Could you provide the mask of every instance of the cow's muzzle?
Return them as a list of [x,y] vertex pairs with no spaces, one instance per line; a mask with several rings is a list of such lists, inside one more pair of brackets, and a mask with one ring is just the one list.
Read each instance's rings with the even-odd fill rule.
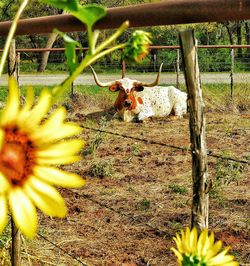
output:
[[131,108],[132,104],[132,100],[127,99],[127,100],[124,101],[124,107],[128,109]]

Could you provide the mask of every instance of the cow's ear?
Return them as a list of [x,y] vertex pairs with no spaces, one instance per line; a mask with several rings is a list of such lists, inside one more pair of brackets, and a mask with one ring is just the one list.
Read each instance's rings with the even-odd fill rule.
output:
[[135,86],[135,91],[139,92],[144,90],[144,87],[143,86],[138,84],[138,85]]
[[116,84],[115,84],[109,87],[109,89],[110,91],[115,92],[119,90],[119,86]]

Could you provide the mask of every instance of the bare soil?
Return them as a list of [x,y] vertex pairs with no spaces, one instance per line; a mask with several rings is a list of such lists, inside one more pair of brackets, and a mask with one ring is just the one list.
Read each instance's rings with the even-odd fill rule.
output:
[[[70,167],[64,167],[82,175],[87,181],[85,188],[74,190],[60,189],[66,200],[68,208],[68,216],[64,219],[53,219],[40,215],[39,236],[33,241],[26,240],[26,250],[24,245],[22,256],[24,265],[29,265],[28,256],[33,265],[83,265],[106,266],[167,266],[176,265],[175,258],[169,248],[174,245],[172,238],[180,229],[190,225],[190,218],[192,199],[191,156],[188,151],[167,146],[189,147],[189,132],[188,117],[177,120],[171,118],[155,119],[146,123],[125,123],[116,119],[112,119],[114,111],[88,105],[86,100],[84,107],[79,108],[76,104],[71,107],[71,118],[86,127],[99,128],[119,134],[123,136],[102,133],[85,128],[81,136],[86,142],[86,147],[82,154],[83,160]],[[250,222],[249,167],[244,163],[244,168],[237,180],[225,186],[216,194],[210,196],[210,205],[209,224],[210,228],[223,243],[232,247],[232,253],[242,265],[250,265]],[[207,114],[207,145],[212,154],[222,155],[230,151],[230,157],[245,161],[249,159],[249,113],[231,113],[213,112],[209,110]],[[210,177],[214,179],[216,175],[217,158],[209,156],[208,160]],[[52,241],[57,247],[46,240]],[[146,140],[141,142],[138,138]]]

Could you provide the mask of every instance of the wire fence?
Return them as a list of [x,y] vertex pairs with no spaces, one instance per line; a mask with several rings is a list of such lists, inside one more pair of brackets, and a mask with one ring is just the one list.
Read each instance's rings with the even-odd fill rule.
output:
[[[130,223],[134,223],[145,226],[155,231],[155,235],[159,237],[163,238],[169,233],[165,231],[151,224],[152,223],[145,222],[139,217],[127,214],[118,209],[118,210],[112,206],[110,206],[103,202],[99,201],[91,196],[86,194],[67,189],[63,189],[68,192],[69,192],[73,195],[75,195],[78,197],[83,198],[103,208],[105,208],[117,214],[122,217],[125,217]],[[137,137],[130,136],[102,129],[95,128],[82,125],[82,128],[89,130],[103,133],[130,139],[137,141],[141,141],[150,145],[158,145],[177,150],[187,151],[191,152],[191,149],[188,147],[176,146],[169,144]],[[91,265],[86,261],[82,260],[71,252],[70,253],[43,235],[43,234],[39,233],[38,235],[47,242],[54,246],[56,248],[60,250],[65,254],[82,265],[86,266]],[[232,161],[244,164],[249,164],[249,162],[241,159],[226,157],[214,154],[212,151],[208,151],[208,156],[221,159],[226,160]]]
[[[224,45],[222,46],[200,46],[198,50],[198,55],[200,72],[229,72],[233,69],[234,72],[250,72],[250,46],[244,45],[229,46]],[[141,64],[133,65],[135,64],[127,64],[126,70],[128,71],[144,73],[149,72],[157,72],[160,64],[164,62],[162,72],[177,72],[179,68],[182,73],[183,69],[183,62],[179,55],[179,46],[152,46],[149,55],[145,58]],[[67,72],[66,58],[63,48],[55,48],[53,49],[17,49],[17,53],[19,54],[20,58],[19,68],[20,74],[25,73],[34,73],[38,72],[42,61],[42,54],[49,51],[49,56],[45,71],[48,72]],[[96,70],[100,73],[105,72],[116,72],[121,70],[122,66],[122,60],[121,51],[114,51],[111,56],[106,56],[98,61],[95,65]],[[82,53],[78,52],[79,63],[86,52],[86,47]]]
[[[73,191],[70,192],[75,195],[76,195],[92,202],[93,203],[98,205],[111,211],[116,213],[122,217],[125,217],[130,223],[134,223],[141,224],[148,227],[156,232],[156,236],[163,237],[168,233],[149,223],[144,222],[137,217],[127,214],[93,198],[94,197]],[[141,141],[149,145],[158,145],[177,150],[192,152],[191,151],[190,147],[177,146],[152,140],[122,134],[102,129],[95,128],[89,127],[82,125],[85,129],[103,133],[130,139],[137,141]],[[68,256],[82,265],[90,265],[89,263],[84,261],[80,258],[73,253],[75,252],[69,252],[58,244],[54,242],[47,237],[40,233],[39,232],[39,237],[61,251]],[[156,55],[150,55],[149,57],[153,58],[153,66],[151,61],[147,64],[145,63],[139,67],[144,67],[145,72],[150,72],[149,66],[153,67],[153,71],[157,71],[158,62],[165,61],[166,59],[165,51],[160,49]],[[173,56],[173,60],[169,63],[165,64],[165,68],[164,71],[176,71],[177,67],[177,63],[179,59],[178,48],[168,48],[167,53]],[[37,63],[36,58],[33,53],[37,53],[38,56],[41,52],[27,51],[17,51],[20,55],[20,71],[22,74],[22,64],[25,64],[26,61],[34,63]],[[65,62],[64,51],[62,50],[60,51],[50,53],[52,54],[52,59],[56,58],[57,63],[53,62],[49,62],[49,64],[58,64],[65,67],[63,71],[67,71]],[[224,157],[214,153],[213,151],[208,151],[207,155],[211,157],[232,161],[244,164],[249,164],[249,161],[240,159],[238,158]],[[228,53],[229,58],[229,63],[224,66],[229,71],[232,64],[230,61],[231,58],[235,59],[234,64],[237,64],[237,58],[232,57],[232,51],[227,48],[219,48],[221,49],[225,49]],[[121,62],[120,54],[119,52],[116,54],[117,58],[117,64],[112,66],[117,68],[121,66],[120,62]],[[105,60],[98,65],[101,71],[102,67],[105,70],[104,64]],[[137,69],[136,66],[132,66],[128,65],[127,67],[128,69],[134,67],[136,71],[142,71],[142,69]],[[201,52],[205,51],[202,56],[206,55],[211,50],[204,50],[200,49]],[[216,56],[213,54],[212,60],[216,60]],[[110,68],[112,65],[112,61],[109,66],[108,64],[106,67]],[[180,68],[182,68],[182,62],[180,62]],[[56,54],[60,56],[55,57]],[[36,59],[31,59],[34,57]],[[202,63],[201,68],[202,70]]]

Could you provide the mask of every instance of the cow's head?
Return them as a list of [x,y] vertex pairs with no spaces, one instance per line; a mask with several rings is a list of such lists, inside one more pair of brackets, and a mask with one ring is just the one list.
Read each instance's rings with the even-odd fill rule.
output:
[[101,87],[105,87],[109,88],[110,91],[115,92],[119,91],[119,92],[118,96],[114,105],[117,110],[119,111],[123,109],[128,110],[134,110],[136,107],[138,103],[143,105],[143,101],[141,97],[137,97],[136,92],[144,91],[144,87],[153,87],[159,84],[160,76],[161,71],[163,63],[162,63],[159,69],[158,74],[154,82],[150,83],[141,82],[136,80],[132,80],[128,78],[124,77],[122,79],[109,82],[106,83],[100,82],[93,68],[91,67],[96,84]]

